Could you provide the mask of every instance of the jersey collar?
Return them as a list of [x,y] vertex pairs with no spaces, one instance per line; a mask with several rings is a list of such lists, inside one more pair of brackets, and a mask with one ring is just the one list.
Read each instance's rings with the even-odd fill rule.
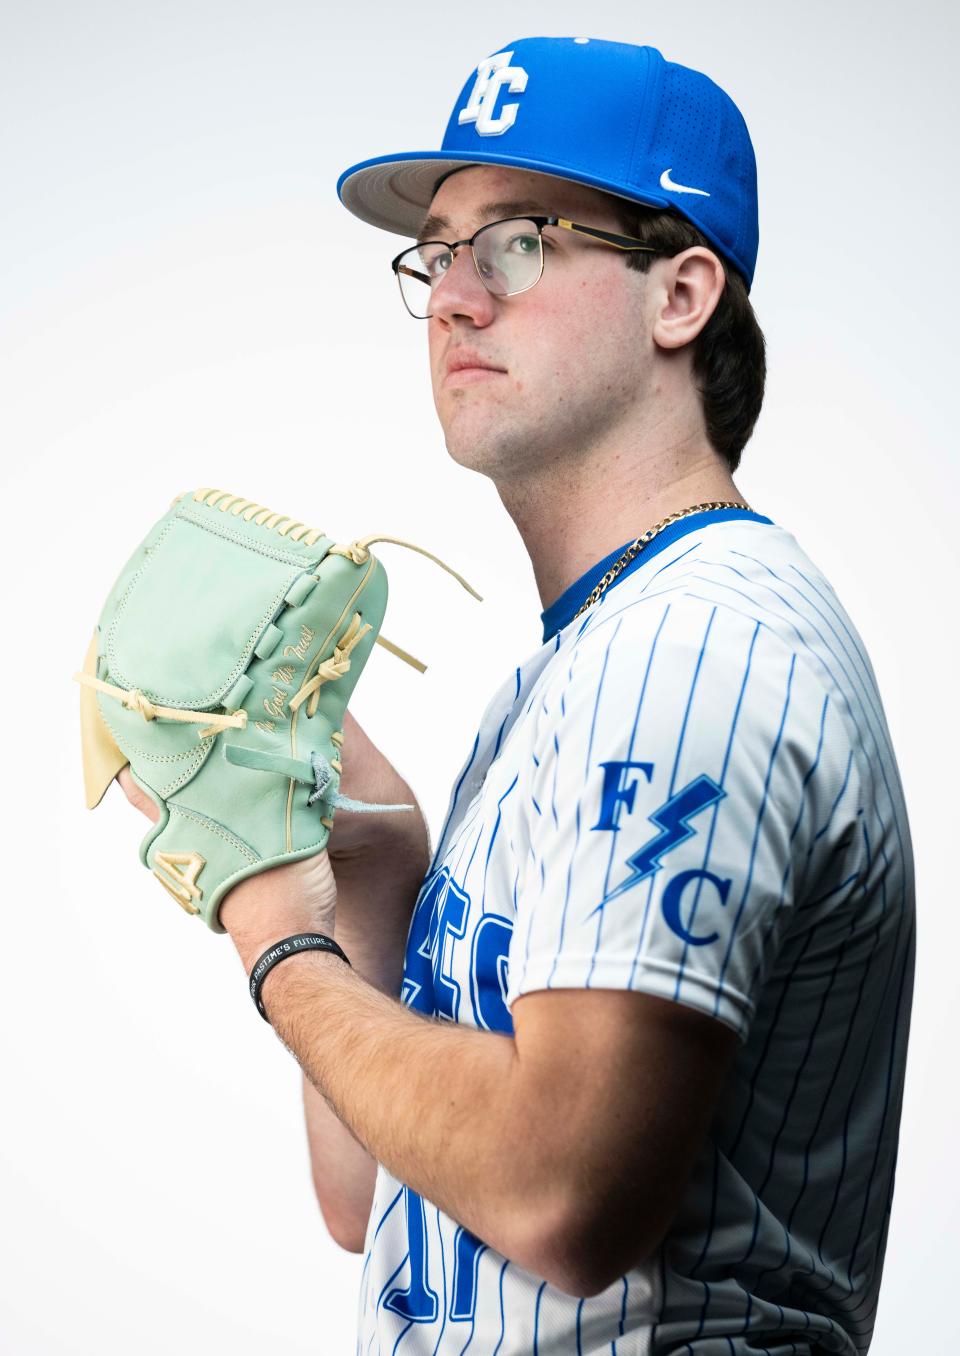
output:
[[[709,510],[683,518],[661,531],[624,569],[608,589],[614,588],[631,573],[674,542],[690,533],[717,522],[738,521],[752,521],[769,525],[773,520],[752,511],[751,510]],[[552,639],[571,621],[590,592],[630,544],[629,540],[590,568],[561,594],[541,615],[544,643]]]

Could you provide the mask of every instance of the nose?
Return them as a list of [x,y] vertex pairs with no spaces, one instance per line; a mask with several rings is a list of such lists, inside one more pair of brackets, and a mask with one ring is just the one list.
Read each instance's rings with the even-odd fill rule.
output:
[[484,327],[492,321],[496,312],[496,300],[481,282],[474,261],[472,247],[464,242],[456,247],[452,264],[439,283],[434,287],[431,298],[431,316],[443,325],[450,326],[458,318],[468,319],[475,327]]

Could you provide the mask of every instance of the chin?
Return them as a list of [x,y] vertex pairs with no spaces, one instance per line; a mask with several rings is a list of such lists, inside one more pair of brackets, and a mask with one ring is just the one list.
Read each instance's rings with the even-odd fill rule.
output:
[[452,438],[448,436],[446,440],[446,449],[451,459],[465,469],[489,476],[495,473],[497,462],[496,454],[484,442],[465,438]]

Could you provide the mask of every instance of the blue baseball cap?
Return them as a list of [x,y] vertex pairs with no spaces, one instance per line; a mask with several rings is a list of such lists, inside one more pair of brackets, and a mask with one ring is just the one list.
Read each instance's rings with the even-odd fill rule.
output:
[[468,78],[451,114],[440,149],[380,156],[352,166],[341,175],[337,187],[340,200],[354,215],[385,230],[415,238],[440,179],[463,166],[493,164],[543,173],[603,190],[628,200],[658,208],[673,208],[691,221],[751,286],[758,247],[758,211],[755,155],[745,121],[731,98],[705,74],[666,60],[656,48],[581,37],[540,37],[520,39],[481,61]]

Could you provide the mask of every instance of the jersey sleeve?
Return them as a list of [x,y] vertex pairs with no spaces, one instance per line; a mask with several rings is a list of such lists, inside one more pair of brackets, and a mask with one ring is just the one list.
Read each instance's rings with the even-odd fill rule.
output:
[[745,1041],[763,982],[774,963],[805,882],[819,830],[849,793],[849,738],[810,666],[758,620],[734,611],[685,600],[633,604],[582,635],[559,659],[544,687],[521,786],[529,800],[516,917],[509,953],[507,1004],[530,990],[583,987],[643,991],[692,1006],[730,1025]]

